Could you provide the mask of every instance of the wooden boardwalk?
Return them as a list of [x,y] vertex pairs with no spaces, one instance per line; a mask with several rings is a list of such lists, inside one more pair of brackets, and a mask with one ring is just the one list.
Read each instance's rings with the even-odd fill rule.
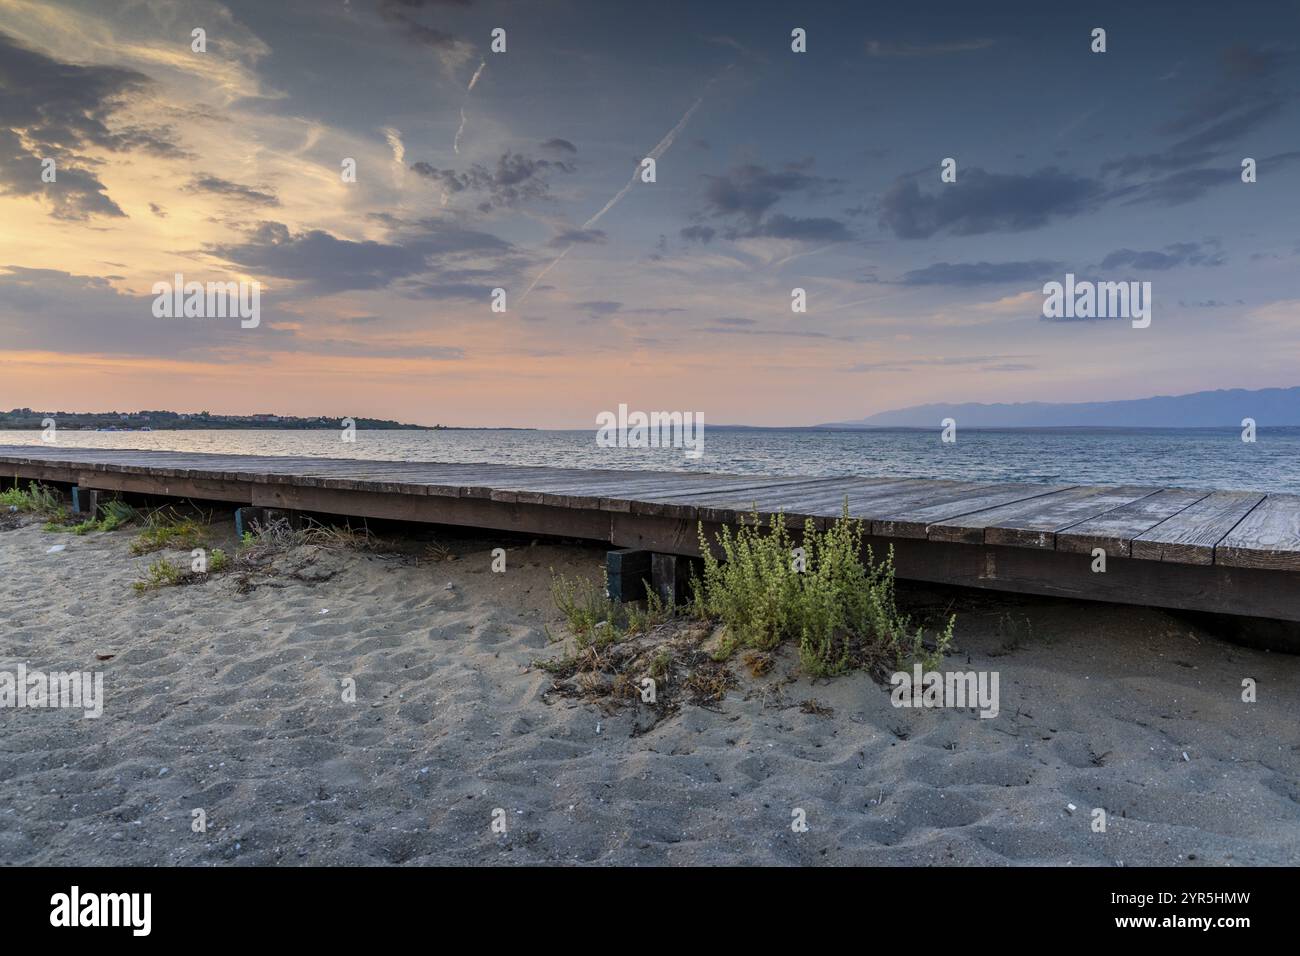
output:
[[[698,524],[711,532],[756,510],[764,516],[780,513],[796,528],[810,518],[824,527],[844,510],[866,522],[873,549],[894,548],[899,577],[1004,590],[1249,615],[1300,622],[1300,495],[1175,489],[1136,485],[1107,487],[845,477],[775,478],[704,473],[646,472],[430,462],[401,462],[30,446],[0,446],[0,475],[67,483],[85,488],[193,498],[333,514],[396,519],[585,538],[669,554],[698,555]],[[1093,551],[1106,551],[1106,572],[1093,572]]]

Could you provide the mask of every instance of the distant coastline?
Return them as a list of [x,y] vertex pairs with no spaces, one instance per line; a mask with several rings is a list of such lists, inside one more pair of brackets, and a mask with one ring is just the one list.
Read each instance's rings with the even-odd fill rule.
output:
[[[57,428],[84,431],[138,432],[147,431],[230,430],[334,430],[344,427],[344,419],[325,416],[307,417],[266,414],[244,415],[225,415],[206,413],[181,413],[163,410],[130,412],[83,412],[39,411],[28,408],[18,408],[5,412],[0,410],[0,430],[44,430],[47,420],[53,420]],[[431,426],[404,423],[388,420],[354,417],[352,421],[359,430],[426,430],[430,431],[481,430],[526,431],[533,429],[504,427],[474,429],[438,424]]]

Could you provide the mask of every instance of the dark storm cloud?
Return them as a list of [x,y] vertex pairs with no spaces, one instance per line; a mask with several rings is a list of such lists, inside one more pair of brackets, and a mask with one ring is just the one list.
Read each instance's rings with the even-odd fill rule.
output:
[[257,205],[280,206],[280,201],[272,192],[259,190],[210,175],[195,176],[185,189],[190,192],[201,192],[232,197]]
[[977,167],[960,172],[957,183],[936,185],[932,192],[923,192],[914,177],[901,177],[882,195],[879,224],[900,238],[919,239],[939,234],[970,235],[998,232],[1018,232],[1040,228],[1052,220],[1077,215],[1095,208],[1103,200],[1104,190],[1097,181],[1049,167],[1027,175],[989,173]]
[[1061,272],[1064,267],[1063,263],[1049,260],[1030,260],[1026,261],[956,263],[942,262],[905,273],[901,280],[901,284],[915,286],[968,286],[1003,283],[1021,283],[1035,280]]
[[[279,222],[262,222],[242,242],[209,246],[206,251],[256,274],[305,283],[309,291],[320,293],[385,288],[401,280],[411,280],[399,290],[417,297],[471,297],[500,283],[501,279],[517,272],[523,260],[512,256],[513,246],[490,234],[440,222],[429,222],[426,232],[410,226],[392,242],[342,240],[320,229],[295,233]],[[495,270],[469,270],[465,264],[475,258],[486,258],[499,267]],[[481,274],[493,277],[480,284],[460,281]]]
[[1226,262],[1226,258],[1218,248],[1204,246],[1199,243],[1176,243],[1165,247],[1163,251],[1137,251],[1129,249],[1120,249],[1107,255],[1100,264],[1099,269],[1111,269],[1128,268],[1151,271],[1162,271],[1185,265],[1207,267],[1221,266]]
[[553,171],[572,173],[575,168],[572,163],[556,160],[537,159],[506,151],[491,169],[480,164],[474,164],[464,171],[437,168],[424,161],[414,163],[410,168],[419,175],[436,183],[448,194],[470,193],[484,196],[478,207],[482,212],[499,207],[513,207],[528,201],[546,198],[549,194],[548,174]]
[[[124,217],[125,213],[107,194],[106,188],[92,170],[94,163],[84,152],[95,147],[118,152],[136,150],[167,156],[186,155],[175,143],[169,127],[110,127],[112,116],[131,97],[143,93],[152,82],[142,73],[108,66],[82,66],[60,61],[24,45],[11,36],[0,31],[0,192],[24,196],[41,195],[50,204],[52,217],[79,221],[94,216]],[[56,160],[56,182],[41,182],[42,158]]]

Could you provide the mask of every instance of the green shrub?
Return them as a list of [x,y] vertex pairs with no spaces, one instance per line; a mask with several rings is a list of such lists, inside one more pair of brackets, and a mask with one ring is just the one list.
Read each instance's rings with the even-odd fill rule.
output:
[[97,530],[105,532],[111,532],[126,524],[133,522],[139,517],[135,508],[125,502],[118,500],[109,500],[99,506],[100,518],[97,524]]
[[556,606],[564,616],[570,631],[581,649],[591,644],[605,644],[617,639],[619,634],[616,622],[618,604],[608,597],[603,579],[599,586],[586,579],[571,580],[562,576],[554,576],[552,582],[552,597]]
[[896,607],[892,550],[878,564],[868,546],[864,564],[864,523],[849,517],[846,512],[827,530],[819,531],[810,519],[805,525],[802,540],[804,552],[803,571],[797,569],[793,539],[781,514],[773,516],[765,533],[757,513],[733,530],[725,525],[717,539],[723,560],[715,556],[700,526],[701,551],[704,557],[704,576],[698,581],[694,607],[698,616],[719,621],[725,627],[718,656],[725,657],[741,646],[767,651],[786,640],[797,641],[802,665],[808,673],[819,676],[839,673],[860,666],[879,674],[920,660],[927,668],[937,666],[952,640],[953,618],[937,636],[934,651],[926,651],[923,628],[914,626]]
[[0,491],[0,505],[7,509],[14,506],[21,512],[26,512],[53,519],[64,518],[68,512],[58,493],[50,487],[31,481],[25,491],[18,486]]
[[178,584],[187,576],[185,569],[164,559],[160,559],[149,565],[144,579],[133,583],[133,588],[138,592],[144,592]]

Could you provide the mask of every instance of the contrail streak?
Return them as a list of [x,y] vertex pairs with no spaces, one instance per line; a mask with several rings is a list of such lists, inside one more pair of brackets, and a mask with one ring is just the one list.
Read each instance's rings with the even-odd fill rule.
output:
[[463,106],[460,111],[460,123],[457,131],[455,135],[453,144],[454,152],[459,155],[459,143],[466,124],[466,114]]
[[473,90],[473,89],[485,68],[486,64],[486,60],[483,60],[474,73],[467,87],[467,93]]
[[[458,156],[459,152],[459,143],[466,126],[467,118],[466,112],[463,105],[460,111],[460,123],[454,138],[453,145],[454,151]],[[467,104],[469,98],[469,94],[474,88],[486,66],[486,60],[482,60],[473,75],[467,87],[465,101]]]
[[[678,122],[646,156],[657,160],[664,155],[684,128],[693,114],[703,102],[703,96],[695,101]],[[582,229],[590,229],[628,193],[637,182],[640,172],[639,163],[629,182],[598,211],[584,223]],[[520,298],[521,304],[545,275],[561,261],[573,247],[573,243],[569,243],[557,257],[538,274]]]
[[[691,106],[676,125],[650,152],[647,157],[657,160],[671,147],[675,139],[685,126],[691,116],[703,101],[702,96]],[[611,209],[633,188],[640,174],[640,164],[634,172],[628,183],[599,211],[584,224],[583,229],[590,228]]]

